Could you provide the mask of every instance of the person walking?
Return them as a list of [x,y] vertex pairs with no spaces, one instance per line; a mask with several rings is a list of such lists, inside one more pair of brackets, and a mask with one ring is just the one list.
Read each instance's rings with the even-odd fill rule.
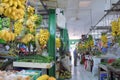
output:
[[74,52],[73,50],[74,60],[74,66],[77,66],[77,48],[75,48]]

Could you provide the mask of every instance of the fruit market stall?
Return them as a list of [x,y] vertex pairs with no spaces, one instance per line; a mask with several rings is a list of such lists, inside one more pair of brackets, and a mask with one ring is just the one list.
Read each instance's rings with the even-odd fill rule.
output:
[[[10,55],[13,57],[18,57],[14,60],[13,64],[14,68],[19,67],[32,68],[49,69],[48,73],[50,77],[51,75],[54,76],[55,76],[55,55],[56,51],[55,42],[56,24],[56,16],[55,9],[53,9],[49,10],[49,15],[48,13],[49,18],[48,23],[49,21],[48,26],[47,28],[41,27],[41,24],[44,18],[41,18],[43,17],[39,14],[35,12],[37,12],[33,6],[31,6],[29,0],[19,0],[15,1],[11,0],[2,0],[0,4],[0,30],[1,28],[0,35],[0,41],[2,45],[7,45],[7,54],[1,54],[2,57],[10,57]],[[44,52],[46,48],[47,52]],[[5,46],[1,47],[4,48],[4,47]],[[5,53],[5,50],[4,51]]]
[[[100,60],[98,65],[99,69],[98,67],[99,75],[98,73],[99,79],[104,79],[115,80],[113,79],[119,80],[119,63],[120,53],[119,55],[120,51],[119,42],[120,42],[119,37],[120,36],[119,33],[120,32],[119,29],[120,17],[118,13],[120,12],[116,11],[113,15],[115,17],[116,15],[116,18],[113,18],[112,20],[109,18],[111,13],[115,11],[112,11],[118,9],[118,6],[120,5],[116,5],[120,3],[119,1],[115,4],[114,5],[101,20],[105,20],[106,21],[110,20],[110,22],[109,23],[105,23],[102,27],[106,28],[106,27],[108,28],[106,32],[102,32],[101,39],[101,47],[99,51],[101,52],[101,55],[99,55]],[[99,21],[98,24],[100,23]],[[115,73],[117,72],[118,74]],[[95,27],[97,27],[96,25]],[[108,34],[109,32],[109,36]],[[110,27],[107,27],[108,26]]]

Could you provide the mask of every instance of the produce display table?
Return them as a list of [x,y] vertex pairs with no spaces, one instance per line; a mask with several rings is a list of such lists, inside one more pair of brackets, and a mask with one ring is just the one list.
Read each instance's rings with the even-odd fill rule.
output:
[[120,80],[120,69],[115,68],[109,65],[108,64],[108,68],[110,72],[110,80]]
[[101,71],[105,71],[107,74],[107,80],[109,80],[109,70],[107,66],[108,65],[99,64],[98,67],[98,72],[99,78],[98,79],[100,80],[100,75]]
[[49,69],[54,65],[54,62],[48,63],[40,63],[28,62],[13,62],[13,66],[15,67],[19,67],[32,68],[36,68]]

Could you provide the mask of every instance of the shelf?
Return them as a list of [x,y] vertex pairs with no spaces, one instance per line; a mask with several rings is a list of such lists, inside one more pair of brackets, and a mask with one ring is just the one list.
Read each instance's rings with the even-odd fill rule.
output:
[[15,67],[19,67],[32,68],[37,68],[50,69],[54,64],[54,62],[48,63],[40,63],[28,62],[13,62],[13,66]]

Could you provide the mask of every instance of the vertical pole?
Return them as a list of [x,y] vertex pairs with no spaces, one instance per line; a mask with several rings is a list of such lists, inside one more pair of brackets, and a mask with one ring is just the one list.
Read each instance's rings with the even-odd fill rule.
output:
[[[56,32],[56,14],[54,9],[50,9],[49,12],[49,27],[50,37],[48,43],[48,50],[49,56],[52,56],[54,60],[55,62],[56,60],[56,55],[55,57],[56,49],[55,39],[56,35],[55,36]],[[54,76],[55,78],[55,65],[50,69],[49,68],[48,74],[49,72],[49,76]]]
[[62,41],[61,42],[61,46],[59,51],[61,56],[62,56],[62,52],[64,48],[63,49],[64,43],[63,45],[64,41],[63,35],[64,35],[63,33],[63,29],[60,29],[60,37]]
[[65,42],[64,47],[65,51],[68,51],[69,49],[69,41],[68,32],[66,28],[64,30],[63,28],[63,32],[64,36],[63,34],[64,40],[64,44]]

